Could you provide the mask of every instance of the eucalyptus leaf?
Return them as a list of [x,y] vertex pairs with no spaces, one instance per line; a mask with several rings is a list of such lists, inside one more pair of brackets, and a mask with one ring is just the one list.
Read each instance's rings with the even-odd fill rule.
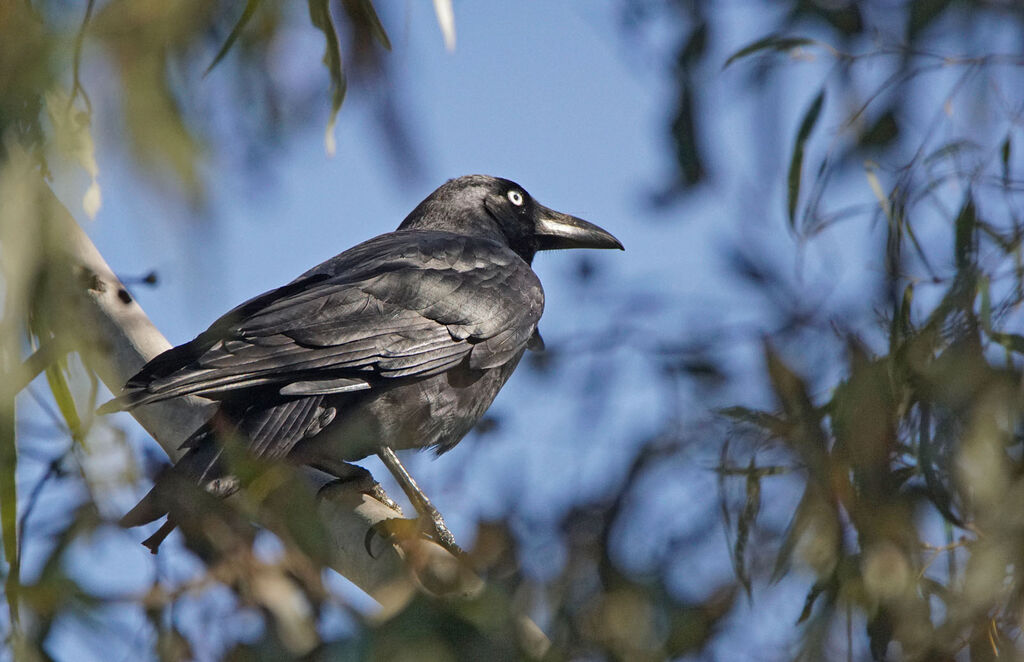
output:
[[824,87],[814,99],[803,118],[795,141],[787,179],[788,183],[787,190],[788,194],[787,201],[788,218],[791,228],[796,228],[796,210],[799,198],[805,149],[805,145],[819,118],[825,99],[825,92]]
[[345,97],[347,86],[347,82],[343,69],[339,43],[337,33],[330,10],[329,0],[308,0],[308,4],[311,21],[323,34],[325,39],[325,50],[323,61],[328,70],[331,82],[331,110],[325,133],[325,147],[328,154],[333,156],[336,150],[336,144],[334,133],[337,117]]
[[723,70],[736,61],[762,51],[787,52],[800,47],[815,45],[820,43],[813,39],[798,37],[785,37],[773,34],[749,44],[732,54],[724,63]]
[[203,76],[208,75],[227,54],[235,43],[246,25],[255,13],[262,0],[248,0],[244,11],[211,63],[204,72]]

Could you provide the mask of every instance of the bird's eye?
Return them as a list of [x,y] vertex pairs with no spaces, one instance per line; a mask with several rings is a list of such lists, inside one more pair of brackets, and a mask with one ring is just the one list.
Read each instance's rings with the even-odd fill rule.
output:
[[522,193],[517,190],[510,190],[507,195],[508,198],[513,205],[518,206],[522,206],[524,202],[524,198]]

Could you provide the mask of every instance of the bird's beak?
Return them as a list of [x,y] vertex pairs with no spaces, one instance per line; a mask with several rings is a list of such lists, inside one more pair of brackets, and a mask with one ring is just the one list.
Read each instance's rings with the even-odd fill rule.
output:
[[573,216],[539,205],[539,211],[535,227],[535,234],[538,240],[538,250],[581,248],[624,249],[623,245],[611,234],[598,226]]

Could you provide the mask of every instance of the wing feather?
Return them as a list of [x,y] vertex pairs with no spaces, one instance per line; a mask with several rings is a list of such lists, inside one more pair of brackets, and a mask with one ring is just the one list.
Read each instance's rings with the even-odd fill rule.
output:
[[[436,231],[401,231],[374,238],[324,263],[288,285],[255,298],[226,314],[195,340],[158,356],[127,384],[125,393],[111,404],[115,409],[190,394],[222,399],[240,390],[277,384],[282,395],[340,392],[371,387],[377,380],[422,377],[442,372],[468,359],[470,367],[484,369],[499,366],[521,353],[533,334],[543,308],[543,291],[529,266],[507,248],[489,240]],[[282,426],[292,419],[306,420],[310,413],[289,410],[274,417]]]

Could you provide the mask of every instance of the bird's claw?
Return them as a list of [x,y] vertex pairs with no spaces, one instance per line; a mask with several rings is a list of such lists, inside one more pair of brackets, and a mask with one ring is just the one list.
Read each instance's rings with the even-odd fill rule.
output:
[[368,530],[364,539],[364,545],[368,554],[376,559],[372,546],[373,539],[378,536],[387,542],[394,544],[402,540],[410,540],[420,536],[420,531],[417,519],[401,518],[389,518],[372,525]]
[[442,546],[455,556],[460,556],[464,554],[463,550],[458,546],[453,535],[442,521],[433,521],[429,518],[389,518],[372,525],[368,530],[364,539],[364,545],[368,554],[372,557],[377,558],[373,551],[372,543],[375,536],[379,536],[386,541],[393,544],[423,538],[432,540]]
[[402,515],[402,510],[399,504],[390,497],[379,484],[374,481],[372,486],[363,491],[390,509]]

